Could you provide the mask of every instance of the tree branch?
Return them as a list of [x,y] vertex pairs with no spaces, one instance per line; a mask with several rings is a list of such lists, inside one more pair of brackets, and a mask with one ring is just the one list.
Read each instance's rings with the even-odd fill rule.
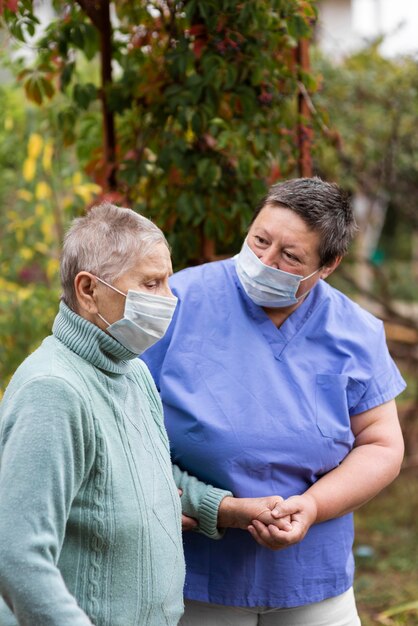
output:
[[92,22],[99,34],[100,40],[101,72],[101,89],[102,111],[104,138],[104,158],[105,178],[107,190],[115,190],[117,187],[116,172],[116,139],[114,115],[108,105],[107,92],[112,83],[112,39],[113,33],[110,18],[110,4],[108,0],[77,0],[77,2]]

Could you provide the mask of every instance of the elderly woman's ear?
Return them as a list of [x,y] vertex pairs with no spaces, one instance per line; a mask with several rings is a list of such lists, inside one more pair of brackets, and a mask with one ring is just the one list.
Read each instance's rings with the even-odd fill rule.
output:
[[96,296],[97,282],[96,278],[89,273],[81,270],[76,276],[74,280],[74,288],[76,296],[79,313],[87,313],[91,315],[97,314],[98,310],[96,302]]

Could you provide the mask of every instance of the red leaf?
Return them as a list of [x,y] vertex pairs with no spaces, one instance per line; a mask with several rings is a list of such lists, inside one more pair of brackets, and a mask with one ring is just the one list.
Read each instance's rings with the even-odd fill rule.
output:
[[191,26],[190,31],[189,31],[191,35],[196,36],[198,37],[203,35],[206,34],[207,29],[205,24],[196,24]]
[[122,161],[127,161],[131,160],[135,161],[138,160],[139,156],[139,151],[134,149],[131,149],[125,153],[122,158]]
[[16,13],[18,8],[18,0],[0,0],[0,15],[2,15],[5,9],[7,9],[14,13]]
[[196,58],[199,59],[201,56],[203,50],[206,46],[206,40],[200,39],[198,39],[194,42],[193,47],[193,51]]
[[174,166],[171,166],[171,167],[168,174],[168,179],[170,184],[174,186],[181,186],[182,182],[183,182],[183,178],[182,174],[179,169]]
[[270,186],[276,182],[281,178],[281,171],[279,166],[277,163],[273,163],[271,167],[270,172],[266,179],[266,183]]
[[99,204],[102,202],[109,202],[113,204],[119,204],[117,205],[127,206],[126,198],[124,194],[118,191],[114,191],[108,192],[103,191],[103,192],[99,194],[95,198],[93,202],[87,207],[88,209],[95,205]]

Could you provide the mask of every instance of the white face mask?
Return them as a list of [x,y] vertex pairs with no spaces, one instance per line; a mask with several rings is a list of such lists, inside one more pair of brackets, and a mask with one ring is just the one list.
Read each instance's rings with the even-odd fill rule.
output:
[[300,299],[307,295],[308,291],[299,297],[295,297],[300,283],[316,274],[321,268],[317,270],[305,277],[287,272],[265,265],[250,248],[245,240],[242,248],[239,254],[235,257],[237,273],[246,293],[253,302],[258,305],[264,307],[278,308],[291,306],[299,302]]
[[124,313],[124,317],[110,325],[98,312],[97,314],[104,323],[108,325],[106,331],[129,350],[134,353],[140,355],[146,350],[163,337],[172,319],[178,301],[176,297],[162,296],[131,290],[126,294],[96,276],[96,279],[126,298]]

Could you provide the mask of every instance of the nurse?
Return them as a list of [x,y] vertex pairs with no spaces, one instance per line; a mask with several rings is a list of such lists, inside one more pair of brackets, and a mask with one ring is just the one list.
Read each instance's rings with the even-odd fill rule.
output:
[[360,624],[353,593],[353,511],[376,495],[398,475],[403,457],[403,441],[394,399],[406,386],[388,351],[382,323],[325,281],[340,264],[357,229],[351,206],[339,187],[316,178],[292,179],[272,187],[256,211],[241,250],[234,258],[184,270],[174,275],[169,285],[179,300],[174,321],[164,339],[143,354],[161,394],[174,462],[198,478],[245,498],[277,493],[284,498],[276,515],[289,515],[292,527],[288,531],[254,521],[246,529],[229,529],[220,543],[194,533],[184,534],[187,573],[185,587],[186,609],[181,626],[263,625],[356,626]]

